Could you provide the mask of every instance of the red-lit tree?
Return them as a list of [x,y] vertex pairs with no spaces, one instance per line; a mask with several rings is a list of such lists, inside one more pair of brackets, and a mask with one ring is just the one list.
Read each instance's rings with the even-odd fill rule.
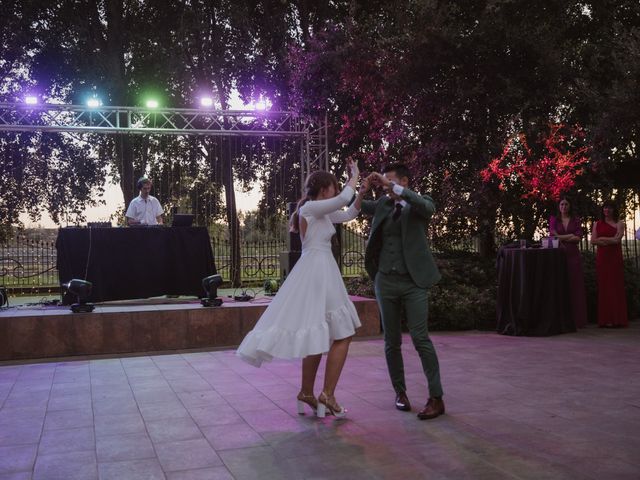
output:
[[571,191],[575,186],[579,177],[585,173],[589,158],[590,146],[584,144],[585,132],[578,126],[571,127],[561,124],[550,124],[548,133],[534,144],[530,146],[524,133],[520,133],[508,139],[500,156],[493,159],[480,173],[483,182],[497,186],[499,192],[502,216],[513,222],[515,233],[531,237],[541,217],[545,212],[545,207],[559,199],[561,195]]

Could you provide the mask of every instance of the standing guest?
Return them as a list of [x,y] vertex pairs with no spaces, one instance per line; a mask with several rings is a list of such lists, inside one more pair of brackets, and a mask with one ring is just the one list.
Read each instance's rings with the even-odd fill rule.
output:
[[418,194],[409,188],[411,172],[405,165],[397,163],[386,167],[382,173],[372,173],[367,179],[367,183],[381,186],[386,192],[385,196],[375,201],[362,201],[362,214],[373,215],[370,235],[365,254],[365,268],[374,282],[375,294],[379,306],[384,331],[385,355],[391,382],[396,394],[395,407],[402,411],[411,411],[411,406],[407,395],[403,359],[401,349],[402,340],[401,323],[404,309],[410,334],[415,348],[419,355],[428,384],[429,396],[425,406],[418,412],[418,418],[422,420],[434,418],[445,413],[438,358],[433,344],[428,333],[428,289],[440,279],[440,274],[431,253],[426,233],[429,222],[436,208],[430,196]]
[[608,201],[603,203],[601,211],[601,218],[595,224],[592,232],[591,243],[598,246],[596,258],[596,264],[598,291],[598,327],[628,327],[627,304],[624,283],[623,260],[621,244],[621,240],[624,234],[624,224],[619,218],[617,208],[613,202]]
[[141,177],[136,184],[139,191],[139,196],[134,198],[129,205],[125,215],[127,219],[128,225],[156,225],[163,224],[163,210],[159,201],[154,197],[150,195],[152,184],[151,180],[145,177]]
[[[237,350],[237,354],[244,360],[257,367],[273,358],[302,358],[302,372],[301,389],[298,395],[298,413],[303,414],[305,404],[312,408],[318,417],[324,417],[327,412],[338,417],[345,417],[346,409],[337,403],[334,392],[348,353],[349,346],[356,329],[361,325],[353,303],[349,298],[338,267],[331,250],[331,240],[336,231],[333,224],[350,221],[358,215],[364,190],[357,196],[355,202],[345,211],[341,210],[353,199],[359,174],[358,166],[351,161],[348,166],[352,177],[340,194],[336,177],[329,172],[319,171],[313,172],[307,179],[305,185],[305,196],[298,202],[298,208],[291,221],[292,231],[299,233],[302,241],[302,255],[252,331],[248,333]],[[317,400],[314,394],[314,384],[322,354],[328,352],[323,389]]]
[[565,250],[570,286],[572,315],[576,327],[580,328],[586,326],[587,322],[587,316],[586,299],[583,270],[581,255],[578,245],[583,236],[583,230],[581,226],[581,220],[573,214],[571,203],[568,198],[562,197],[558,205],[558,212],[556,216],[551,216],[549,220],[549,227],[550,235],[558,238],[561,245]]

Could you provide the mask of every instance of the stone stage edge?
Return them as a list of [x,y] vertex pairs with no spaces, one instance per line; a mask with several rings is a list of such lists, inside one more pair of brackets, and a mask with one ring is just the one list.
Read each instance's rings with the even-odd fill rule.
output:
[[[197,349],[211,349],[237,346],[248,332],[253,328],[270,301],[270,297],[257,297],[251,302],[239,302],[225,298],[222,307],[202,307],[198,300],[177,303],[111,302],[96,305],[92,313],[72,313],[67,306],[29,306],[0,309],[0,361],[25,360],[75,356],[129,354]],[[355,336],[370,337],[380,335],[381,330],[377,305],[374,299],[351,296],[362,323]]]

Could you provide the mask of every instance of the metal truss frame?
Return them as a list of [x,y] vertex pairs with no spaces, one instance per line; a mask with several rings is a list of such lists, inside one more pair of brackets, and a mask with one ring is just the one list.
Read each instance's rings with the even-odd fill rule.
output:
[[111,106],[90,107],[82,105],[47,104],[31,105],[19,103],[0,103],[0,131],[29,132],[65,132],[113,134],[120,133],[150,135],[154,134],[177,135],[233,136],[297,138],[301,140],[301,156],[302,180],[313,170],[328,170],[328,131],[326,118],[319,120],[305,117],[293,112],[261,110],[233,110],[199,109],[121,107]]

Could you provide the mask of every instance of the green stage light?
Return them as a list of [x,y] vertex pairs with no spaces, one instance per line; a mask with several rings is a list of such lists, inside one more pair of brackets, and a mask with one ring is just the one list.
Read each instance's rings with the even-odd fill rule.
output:
[[145,103],[146,107],[152,109],[158,108],[159,104],[159,102],[155,99],[147,99]]

